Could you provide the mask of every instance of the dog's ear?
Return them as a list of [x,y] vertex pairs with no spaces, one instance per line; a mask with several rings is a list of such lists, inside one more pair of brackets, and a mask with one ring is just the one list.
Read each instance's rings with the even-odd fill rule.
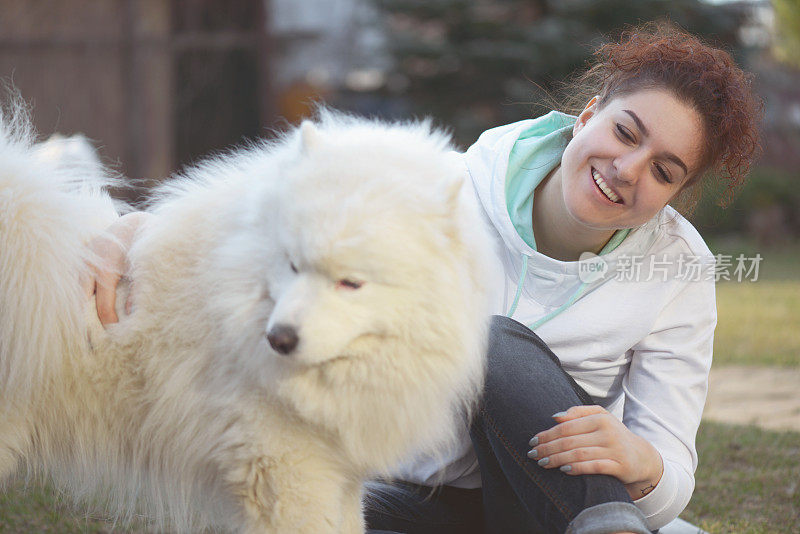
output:
[[322,144],[322,134],[312,122],[308,120],[304,120],[300,127],[301,146],[304,153],[308,153]]

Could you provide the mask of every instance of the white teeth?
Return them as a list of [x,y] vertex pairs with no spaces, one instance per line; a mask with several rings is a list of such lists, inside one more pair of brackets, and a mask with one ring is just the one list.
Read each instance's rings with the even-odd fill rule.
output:
[[620,199],[620,197],[614,193],[604,180],[597,170],[592,169],[592,176],[594,180],[604,194],[613,202],[617,203]]

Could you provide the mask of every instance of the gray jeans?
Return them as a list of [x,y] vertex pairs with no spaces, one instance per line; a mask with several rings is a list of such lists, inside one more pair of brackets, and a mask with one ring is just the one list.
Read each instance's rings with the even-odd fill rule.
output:
[[600,534],[628,531],[640,534],[651,534],[644,518],[618,479],[603,475],[568,476],[559,470],[544,469],[527,457],[528,442],[533,435],[554,425],[552,414],[580,404],[593,404],[591,399],[562,368],[557,358],[541,339],[525,326],[507,317],[497,316],[492,319],[488,356],[488,367],[484,394],[471,426],[470,435],[480,465],[482,488],[471,490],[449,487],[433,489],[409,484],[374,484],[368,487],[366,502],[367,523],[371,533],[387,532],[413,534],[543,533]]

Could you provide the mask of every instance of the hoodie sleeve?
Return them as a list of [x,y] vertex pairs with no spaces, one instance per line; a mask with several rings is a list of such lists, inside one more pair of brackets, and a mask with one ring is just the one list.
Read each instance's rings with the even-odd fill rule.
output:
[[662,478],[653,491],[634,502],[646,517],[652,529],[660,528],[677,517],[689,502],[694,488],[694,473],[698,462],[695,440],[705,402],[713,347],[713,334],[716,323],[716,311],[714,281],[703,274],[703,280],[684,281],[660,314],[651,333],[634,346],[629,371],[622,385],[625,398],[623,421],[630,430],[649,441],[661,454],[664,466]]

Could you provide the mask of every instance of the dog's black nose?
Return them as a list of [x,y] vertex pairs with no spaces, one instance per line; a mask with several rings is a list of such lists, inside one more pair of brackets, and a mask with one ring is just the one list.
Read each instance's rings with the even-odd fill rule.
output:
[[299,340],[296,331],[293,327],[286,325],[276,325],[268,332],[266,337],[272,348],[281,354],[286,355],[290,354],[297,346]]

